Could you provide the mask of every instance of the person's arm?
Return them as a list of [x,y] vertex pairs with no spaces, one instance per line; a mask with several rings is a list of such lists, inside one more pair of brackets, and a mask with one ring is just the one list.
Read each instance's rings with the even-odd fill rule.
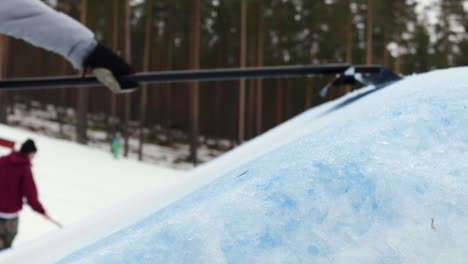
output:
[[110,49],[98,43],[93,33],[87,28],[72,18],[49,7],[39,0],[0,0],[0,33],[22,39],[32,44],[59,54],[69,60],[76,69],[84,69],[84,74],[88,70],[92,70],[98,80],[108,87],[114,92],[129,92],[138,87],[138,83],[131,81],[122,81],[119,77],[134,73],[133,69],[126,61],[116,54]]
[[32,173],[30,168],[27,168],[24,176],[23,183],[23,194],[26,198],[27,203],[30,205],[33,210],[45,216],[47,216],[47,214],[44,208],[40,202],[38,198],[38,194],[35,182],[34,181]]
[[0,0],[0,33],[1,33],[24,40],[34,45],[59,54],[71,62],[76,69],[81,69],[85,58],[97,45],[94,34],[87,28],[72,18],[49,7],[39,0]]

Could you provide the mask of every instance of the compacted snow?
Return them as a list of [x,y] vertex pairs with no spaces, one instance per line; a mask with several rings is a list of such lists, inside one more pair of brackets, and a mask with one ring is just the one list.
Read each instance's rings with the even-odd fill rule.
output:
[[[0,261],[26,261],[32,259],[48,262],[71,263],[466,263],[468,238],[468,104],[468,68],[457,68],[413,76],[366,95],[373,87],[369,87],[338,100],[311,110],[227,154],[182,176],[180,185],[166,189],[157,195],[146,194],[115,208],[126,213],[115,212],[97,216],[94,221],[83,222],[43,241],[8,252],[0,257]],[[349,104],[344,104],[361,95],[365,95]],[[82,232],[91,227],[91,232]]]

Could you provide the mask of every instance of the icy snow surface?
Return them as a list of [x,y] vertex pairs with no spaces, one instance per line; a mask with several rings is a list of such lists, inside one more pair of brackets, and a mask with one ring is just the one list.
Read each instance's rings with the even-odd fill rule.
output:
[[[59,263],[466,263],[468,256],[468,139],[468,68],[456,68],[412,76],[368,95],[335,111],[328,111],[343,102],[369,90],[365,89],[339,100],[309,111],[235,150],[187,174],[195,179],[185,191],[179,191],[164,202],[154,201],[153,211],[132,224],[111,235],[86,245],[62,258]],[[59,255],[56,250],[50,249],[49,255]]]

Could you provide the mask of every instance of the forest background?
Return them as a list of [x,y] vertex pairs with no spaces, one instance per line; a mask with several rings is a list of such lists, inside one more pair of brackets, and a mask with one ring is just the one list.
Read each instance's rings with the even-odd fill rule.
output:
[[[456,0],[447,1],[385,0],[116,0],[54,0],[46,3],[84,23],[94,31],[98,40],[121,54],[139,71],[161,71],[280,65],[341,63],[382,65],[400,74],[405,75],[441,68],[468,65],[468,1]],[[333,89],[326,98],[321,98],[318,93],[334,77],[249,80],[144,85],[137,92],[127,95],[115,95],[103,87],[12,92],[0,90],[0,122],[11,125],[22,125],[14,115],[30,115],[39,108],[48,113],[42,117],[58,124],[54,136],[87,144],[97,130],[108,140],[118,131],[124,135],[124,156],[134,153],[141,160],[145,159],[144,145],[151,144],[170,146],[187,143],[190,147],[185,159],[198,163],[197,149],[203,144],[224,151],[252,138],[310,108],[343,95],[358,87],[347,86]],[[67,75],[77,74],[68,63],[58,56],[34,47],[22,41],[0,35],[0,75],[1,79],[21,77]],[[130,143],[130,138],[139,143],[133,149]]]

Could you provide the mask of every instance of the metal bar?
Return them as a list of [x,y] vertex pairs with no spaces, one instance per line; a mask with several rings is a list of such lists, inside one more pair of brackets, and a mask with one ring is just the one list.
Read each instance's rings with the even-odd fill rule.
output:
[[[141,73],[133,75],[122,77],[121,80],[130,80],[142,83],[154,83],[177,82],[228,80],[233,80],[253,78],[264,78],[293,77],[323,75],[330,75],[342,73],[352,65],[346,64],[327,64],[325,65],[305,65],[279,66],[244,68],[211,69],[199,70],[189,70]],[[58,76],[56,77],[23,78],[4,80],[0,81],[0,90],[21,90],[82,87],[101,86],[95,77],[80,78],[76,76]],[[356,66],[355,71],[361,73],[376,73],[381,71],[381,66]]]

